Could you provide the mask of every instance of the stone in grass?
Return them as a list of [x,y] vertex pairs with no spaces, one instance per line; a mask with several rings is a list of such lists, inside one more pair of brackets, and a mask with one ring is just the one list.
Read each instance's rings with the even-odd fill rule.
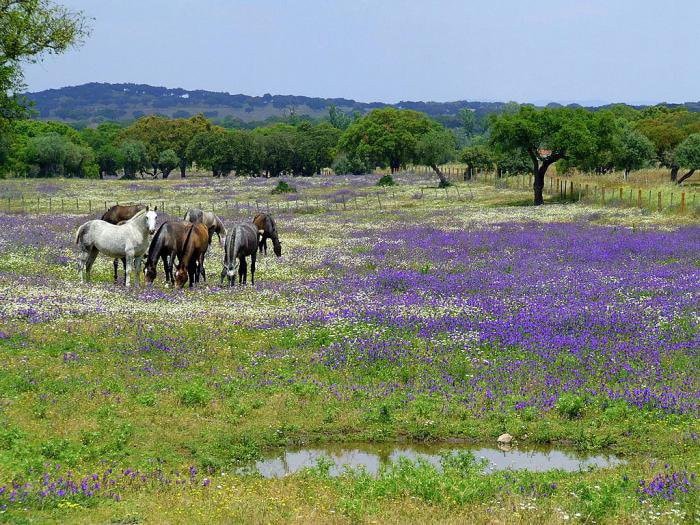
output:
[[497,438],[497,443],[505,445],[510,445],[513,441],[513,436],[507,433],[504,433]]

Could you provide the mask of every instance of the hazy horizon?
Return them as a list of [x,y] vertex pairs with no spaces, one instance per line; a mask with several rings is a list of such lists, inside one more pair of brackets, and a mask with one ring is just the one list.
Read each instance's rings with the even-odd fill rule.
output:
[[92,33],[82,46],[25,68],[29,92],[93,82],[130,83],[261,96],[266,93],[330,98],[341,97],[363,102],[436,101],[466,100],[597,105],[619,102],[634,104],[677,103],[700,100],[700,72],[688,66],[700,47],[693,33],[700,14],[700,2],[681,0],[659,7],[657,3],[621,0],[612,5],[600,0],[582,3],[551,0],[497,2],[442,0],[427,8],[423,2],[391,0],[375,5],[367,0],[328,3],[317,0],[293,3],[269,0],[207,0],[199,3],[188,0],[95,3],[89,0],[57,0],[71,9],[83,10],[92,21]]

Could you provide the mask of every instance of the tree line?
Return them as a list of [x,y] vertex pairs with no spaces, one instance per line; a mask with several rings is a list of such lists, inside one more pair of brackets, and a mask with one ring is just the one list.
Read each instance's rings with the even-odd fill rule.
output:
[[84,15],[46,0],[0,0],[0,126],[0,176],[48,177],[52,176],[97,177],[107,176],[168,178],[176,168],[184,178],[192,167],[208,170],[217,178],[232,174],[249,176],[312,175],[328,167],[341,174],[369,172],[376,167],[389,168],[394,172],[415,164],[431,166],[442,187],[451,184],[439,166],[454,159],[466,163],[465,180],[477,169],[495,169],[502,175],[532,172],[535,205],[543,202],[544,175],[553,167],[562,174],[575,169],[602,174],[617,168],[628,178],[630,171],[650,166],[668,168],[670,180],[680,184],[700,169],[700,113],[690,112],[686,107],[661,105],[639,109],[620,104],[596,110],[572,107],[550,106],[543,108],[507,102],[488,118],[469,108],[460,108],[447,126],[417,110],[380,106],[363,115],[357,112],[346,113],[331,105],[327,118],[312,120],[291,113],[282,121],[250,129],[228,129],[211,121],[205,115],[177,118],[149,115],[128,124],[104,122],[94,127],[78,129],[62,123],[29,119],[27,103],[20,94],[24,90],[21,64],[39,60],[47,54],[60,53],[79,42],[89,33]]

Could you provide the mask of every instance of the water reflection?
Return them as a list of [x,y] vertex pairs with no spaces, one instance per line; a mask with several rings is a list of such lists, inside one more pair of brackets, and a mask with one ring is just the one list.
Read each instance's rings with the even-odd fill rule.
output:
[[331,461],[330,474],[336,476],[342,473],[347,467],[364,469],[371,474],[376,474],[381,466],[396,461],[402,457],[414,460],[422,459],[439,469],[442,453],[455,453],[461,450],[470,450],[476,457],[487,460],[486,472],[509,469],[524,469],[535,472],[557,469],[567,471],[585,470],[590,467],[601,468],[615,466],[622,461],[610,455],[580,455],[573,451],[557,449],[529,449],[515,448],[508,450],[493,448],[446,445],[401,445],[343,444],[292,449],[279,452],[255,463],[253,469],[266,478],[280,477],[297,472],[303,469],[316,466],[319,459],[324,458]]

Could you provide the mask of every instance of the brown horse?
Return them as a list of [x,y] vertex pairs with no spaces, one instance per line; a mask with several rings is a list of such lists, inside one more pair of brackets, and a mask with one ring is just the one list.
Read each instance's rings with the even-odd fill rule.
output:
[[177,269],[175,273],[175,281],[178,287],[183,288],[189,277],[189,288],[193,287],[195,282],[199,282],[206,252],[209,246],[209,236],[207,227],[201,223],[197,223],[190,226],[183,244],[182,252],[177,253],[178,261]]
[[157,266],[159,258],[162,259],[166,278],[166,282],[174,284],[174,276],[173,271],[175,255],[183,253],[184,249],[184,243],[192,223],[185,221],[170,221],[162,224],[154,236],[150,244],[144,270],[146,283],[151,283],[155,280],[157,273]]
[[258,230],[260,240],[259,241],[259,251],[266,254],[267,250],[267,240],[268,238],[272,240],[274,253],[277,257],[281,257],[281,243],[279,240],[275,222],[271,215],[264,213],[258,213],[252,221]]
[[[117,204],[108,209],[100,219],[111,224],[117,225],[129,220],[140,211],[147,208],[143,205],[119,205]],[[113,263],[114,269],[114,281],[117,282],[119,259],[114,259]],[[126,273],[126,262],[125,258],[121,258],[123,265]]]

